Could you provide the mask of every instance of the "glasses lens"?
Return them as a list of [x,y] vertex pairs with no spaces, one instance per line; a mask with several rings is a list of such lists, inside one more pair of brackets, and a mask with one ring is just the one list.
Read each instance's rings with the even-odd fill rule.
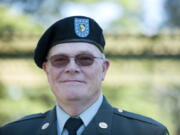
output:
[[69,57],[65,55],[55,55],[51,57],[50,60],[51,64],[55,67],[61,67],[66,66],[69,62]]
[[83,66],[89,66],[93,64],[94,60],[94,59],[93,55],[89,54],[80,54],[76,56],[75,60],[78,65]]

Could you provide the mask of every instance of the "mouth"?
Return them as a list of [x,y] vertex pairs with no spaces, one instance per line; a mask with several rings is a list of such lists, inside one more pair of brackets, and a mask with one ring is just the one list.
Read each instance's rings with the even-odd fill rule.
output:
[[60,82],[64,83],[85,83],[85,81],[77,80],[64,80]]

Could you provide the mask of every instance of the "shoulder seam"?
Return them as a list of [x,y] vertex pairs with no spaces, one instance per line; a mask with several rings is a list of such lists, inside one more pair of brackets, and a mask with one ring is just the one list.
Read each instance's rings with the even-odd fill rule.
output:
[[[154,126],[163,127],[163,125],[160,123],[156,121],[151,118],[145,116],[143,116],[139,114],[136,114],[136,113],[130,113],[131,112],[123,111],[123,112],[118,112],[118,110],[116,108],[114,108],[114,112],[116,115],[119,115],[127,118],[134,119],[134,120],[141,121],[141,122],[147,123],[155,126]],[[133,116],[132,117],[124,113],[129,113],[135,116],[142,117],[142,118],[145,118],[145,120],[141,119],[141,118],[134,117]],[[153,121],[155,121],[154,123]],[[157,122],[156,124],[155,122]],[[152,120],[152,123],[151,120]]]

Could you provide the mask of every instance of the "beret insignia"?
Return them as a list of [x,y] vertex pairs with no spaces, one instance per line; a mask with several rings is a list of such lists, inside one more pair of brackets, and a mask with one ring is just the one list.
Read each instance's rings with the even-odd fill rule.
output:
[[89,19],[75,18],[74,21],[75,28],[75,32],[78,37],[87,37],[89,34]]

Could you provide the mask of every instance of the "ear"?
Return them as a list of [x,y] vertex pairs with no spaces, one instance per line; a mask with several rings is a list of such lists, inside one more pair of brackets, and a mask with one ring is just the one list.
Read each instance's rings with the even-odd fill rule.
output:
[[103,63],[103,68],[102,66],[103,70],[102,77],[102,81],[105,79],[106,73],[110,65],[110,63],[108,59],[105,59]]
[[43,62],[42,67],[45,73],[48,74],[48,67],[47,62]]

